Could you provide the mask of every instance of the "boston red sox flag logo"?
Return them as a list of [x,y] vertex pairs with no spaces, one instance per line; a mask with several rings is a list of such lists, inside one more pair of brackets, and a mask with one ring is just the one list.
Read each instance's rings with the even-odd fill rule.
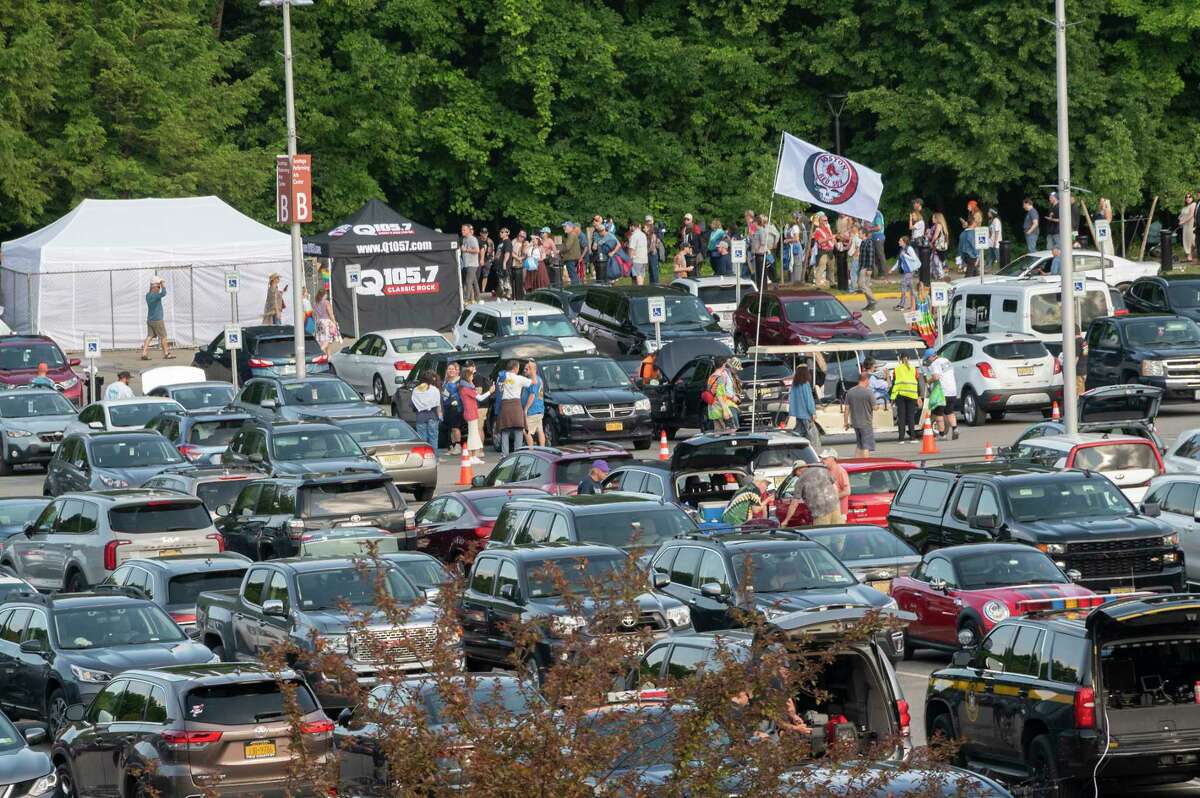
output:
[[820,149],[785,132],[775,182],[775,193],[801,200],[856,218],[871,220],[877,209],[883,186],[880,174],[848,159]]

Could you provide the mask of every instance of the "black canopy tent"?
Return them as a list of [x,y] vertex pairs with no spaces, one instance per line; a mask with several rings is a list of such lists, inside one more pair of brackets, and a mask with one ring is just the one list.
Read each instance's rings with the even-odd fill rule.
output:
[[349,265],[361,265],[361,282],[358,297],[360,332],[397,327],[426,327],[441,330],[450,329],[461,310],[461,290],[456,237],[427,228],[401,216],[382,201],[372,200],[331,230],[305,240],[304,253],[330,259],[334,311],[343,334],[349,335],[353,329],[352,295],[346,285],[345,269]]

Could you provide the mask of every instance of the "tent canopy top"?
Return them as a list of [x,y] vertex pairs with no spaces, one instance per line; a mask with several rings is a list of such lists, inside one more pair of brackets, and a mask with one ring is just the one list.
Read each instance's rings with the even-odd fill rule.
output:
[[414,222],[402,216],[384,202],[373,198],[335,228],[305,239],[304,250],[305,254],[336,258],[396,254],[411,252],[435,252],[457,249],[457,236],[440,232]]

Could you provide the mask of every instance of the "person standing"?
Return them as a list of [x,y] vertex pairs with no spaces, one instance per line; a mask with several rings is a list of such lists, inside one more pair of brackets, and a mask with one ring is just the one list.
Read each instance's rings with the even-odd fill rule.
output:
[[643,231],[647,235],[648,267],[647,277],[649,284],[656,285],[659,281],[659,272],[662,261],[666,258],[663,242],[663,232],[655,222],[653,216],[647,215],[644,220]]
[[1040,217],[1038,212],[1034,205],[1032,198],[1026,197],[1022,202],[1025,213],[1022,227],[1027,251],[1031,253],[1037,251],[1040,223]]
[[641,226],[634,224],[629,227],[627,250],[631,261],[631,274],[634,284],[641,285],[645,283],[649,262],[649,244],[647,236]]
[[1187,262],[1195,262],[1195,245],[1196,205],[1192,192],[1187,192],[1183,207],[1178,216],[1178,224],[1181,229],[1182,244]]
[[877,249],[874,245],[874,239],[866,238],[860,242],[859,254],[858,289],[862,291],[867,301],[863,311],[869,312],[876,308],[876,299],[872,289],[872,283],[876,269],[876,261]]
[[769,249],[767,231],[764,217],[760,216],[750,235],[749,245],[753,267],[753,279],[756,286],[765,286],[766,262]]
[[463,302],[468,303],[474,303],[480,300],[478,279],[480,255],[480,242],[474,235],[473,228],[471,224],[463,224],[461,228],[461,236],[460,253],[462,261]]
[[920,393],[920,386],[916,369],[910,361],[910,354],[904,350],[900,350],[899,361],[893,370],[890,397],[896,408],[898,435],[898,442],[915,441],[919,438],[916,427]]
[[104,397],[105,400],[110,400],[133,399],[135,395],[129,384],[131,379],[131,373],[126,370],[121,370],[117,376],[117,381],[112,384],[105,390]]
[[480,402],[485,402],[491,396],[491,390],[480,392],[475,383],[477,368],[473,361],[467,361],[462,368],[462,378],[459,382],[458,389],[462,404],[462,415],[467,427],[467,437],[466,448],[470,462],[474,465],[483,464],[483,441],[481,431]]
[[262,320],[262,325],[279,325],[283,324],[282,315],[286,306],[285,298],[286,287],[280,288],[281,276],[277,273],[272,273],[269,278]]
[[809,440],[811,446],[815,448],[820,446],[820,434],[814,419],[816,409],[815,394],[811,372],[807,364],[801,364],[795,371],[788,397],[788,412],[793,421],[793,429]]
[[823,212],[818,212],[815,218],[817,223],[813,235],[817,251],[817,265],[815,273],[815,283],[818,288],[824,289],[829,287],[829,273],[834,264],[834,253],[836,242],[835,236],[829,225],[827,215]]
[[922,199],[917,198],[913,200],[909,217],[909,240],[918,258],[918,266],[915,270],[919,283],[928,286],[931,280],[930,275],[930,249],[927,239],[927,226],[924,215]]
[[688,264],[696,277],[700,275],[700,267],[704,252],[701,239],[699,226],[695,224],[692,213],[686,213],[679,232],[679,242],[680,248],[686,242],[690,249],[688,256]]
[[881,211],[877,209],[873,218],[866,228],[870,235],[875,250],[874,257],[875,272],[873,277],[883,277],[885,265],[885,218]]
[[495,286],[495,293],[497,298],[511,298],[511,291],[512,285],[509,272],[513,258],[514,244],[510,237],[510,231],[506,228],[501,228],[498,233],[499,239],[496,251],[496,259],[493,265],[493,278]]
[[[165,325],[162,301],[167,293],[164,279],[158,275],[151,278],[149,290],[145,297],[147,309],[147,335],[142,346],[141,360],[149,360],[148,354],[151,343],[157,338],[163,352],[164,359],[174,359],[175,357],[169,350],[168,337]],[[279,275],[272,275],[277,279]]]
[[943,404],[932,411],[937,420],[939,434],[944,438],[948,434],[956,441],[959,436],[957,428],[956,414],[959,405],[958,386],[951,362],[943,356],[937,355],[933,349],[927,349],[925,354],[930,376],[938,381],[944,398]]
[[512,248],[512,257],[509,263],[509,275],[512,292],[511,299],[520,300],[524,298],[527,266],[526,262],[531,246],[527,238],[527,232],[521,228],[513,241]]
[[989,247],[985,254],[985,266],[995,266],[998,262],[1000,241],[1002,240],[1002,223],[995,208],[988,208],[988,233]]
[[498,375],[497,384],[500,400],[500,411],[494,428],[500,432],[502,453],[507,454],[517,449],[523,439],[526,423],[521,399],[524,391],[532,383],[529,379],[518,372],[519,365],[517,361],[509,360],[504,370]]
[[613,256],[623,250],[620,242],[608,228],[600,216],[596,216],[593,220],[593,229],[590,237],[589,248],[592,254],[596,279],[600,281],[616,281],[621,275],[612,260]]
[[724,359],[718,359],[717,367],[708,377],[706,383],[706,391],[712,400],[708,406],[708,417],[713,426],[715,432],[720,433],[736,430],[736,426],[732,426],[733,410],[737,404],[733,393],[732,380],[728,375],[728,368]]
[[1097,211],[1094,217],[1094,222],[1098,223],[1102,220],[1108,224],[1109,233],[1105,239],[1097,242],[1097,249],[1104,255],[1111,257],[1115,255],[1115,250],[1112,233],[1112,224],[1113,215],[1111,201],[1105,197],[1101,197],[1099,201]]
[[[721,243],[725,242],[728,248],[727,234],[723,228],[720,219],[715,218],[711,220],[709,227],[709,235],[707,243],[707,253],[712,267],[716,276],[727,276],[732,275],[732,267],[728,273],[718,271],[718,250]],[[699,276],[699,272],[696,272],[695,276]]]
[[795,211],[792,217],[792,222],[785,227],[783,238],[782,281],[788,283],[800,278],[795,271],[802,271],[801,265],[803,250],[803,228],[800,221],[804,219],[803,212]]
[[675,278],[684,278],[691,274],[692,267],[690,266],[692,253],[690,244],[686,241],[681,241],[679,250],[674,257],[673,264],[673,272]]
[[1059,202],[1056,192],[1050,192],[1048,196],[1049,206],[1043,218],[1046,226],[1047,247],[1051,249],[1058,248],[1060,240],[1059,229],[1060,231]]
[[838,461],[837,451],[832,448],[827,448],[819,454],[822,462],[828,471],[835,486],[839,503],[838,518],[834,523],[845,524],[847,520],[851,490],[850,478],[847,471]]
[[479,240],[480,248],[480,267],[478,288],[482,295],[490,295],[495,289],[493,274],[493,268],[495,260],[495,242],[490,239],[488,228],[483,228],[480,232]]
[[[916,299],[913,284],[913,277],[920,267],[920,260],[910,244],[907,236],[902,236],[898,242],[900,249],[896,262],[891,271],[901,273],[900,298],[894,309],[899,310],[916,310]],[[905,300],[906,296],[908,300],[907,305]]]
[[432,448],[436,460],[438,453],[439,432],[442,415],[442,397],[437,385],[437,377],[434,372],[427,370],[418,375],[418,383],[411,395],[411,403],[416,415],[416,432],[421,439]]
[[579,235],[575,224],[570,221],[564,221],[562,225],[563,233],[563,243],[559,251],[559,255],[565,276],[564,283],[574,283],[579,281],[578,265],[582,257]]
[[334,347],[341,342],[341,334],[336,321],[332,304],[329,297],[329,292],[322,286],[318,291],[314,302],[313,315],[315,323],[315,338],[323,353],[327,356],[332,355]]
[[845,430],[853,429],[856,440],[856,457],[868,457],[875,450],[874,427],[875,396],[870,386],[871,372],[865,369],[860,373],[858,383],[846,392],[843,402],[843,421]]
[[847,238],[847,257],[849,265],[849,281],[847,286],[849,290],[853,291],[857,290],[859,279],[861,241],[862,243],[861,227],[857,221],[852,221]]
[[932,214],[931,222],[927,232],[927,240],[931,249],[931,257],[930,264],[932,277],[936,280],[942,279],[945,275],[946,255],[948,250],[949,228],[944,213],[937,211]]
[[464,421],[460,385],[461,380],[458,363],[451,363],[447,365],[445,377],[441,388],[442,418],[446,426],[450,455],[456,455],[461,453],[461,434]]
[[719,276],[733,276],[733,266],[730,253],[730,243],[728,239],[720,241],[717,247],[716,257],[712,261],[714,271],[718,268],[722,270],[714,272]]
[[838,520],[839,506],[838,490],[832,475],[822,462],[803,466],[800,471],[795,488],[797,497],[807,506],[812,518],[811,526],[824,526],[842,523]]
[[544,383],[537,370],[536,362],[531,359],[524,366],[524,376],[531,382],[522,392],[522,404],[525,416],[525,437],[527,446],[546,446],[546,440],[543,421],[545,412],[544,395]]
[[601,459],[593,462],[588,472],[580,482],[577,487],[577,495],[595,495],[600,493],[600,484],[606,477],[610,470],[607,461]]

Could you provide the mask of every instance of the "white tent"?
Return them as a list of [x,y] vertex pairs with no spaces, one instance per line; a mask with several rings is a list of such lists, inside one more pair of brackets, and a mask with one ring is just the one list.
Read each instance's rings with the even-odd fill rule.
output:
[[172,199],[103,200],[85,199],[65,216],[37,231],[1,246],[0,293],[4,321],[16,332],[35,332],[51,336],[65,349],[82,349],[85,335],[98,335],[107,349],[140,347],[146,332],[146,295],[152,275],[163,276],[168,290],[162,305],[169,338],[178,346],[205,345],[231,321],[231,302],[225,288],[225,272],[237,271],[241,278],[236,311],[241,324],[259,324],[270,273],[290,274],[290,238],[245,216],[215,196]]

